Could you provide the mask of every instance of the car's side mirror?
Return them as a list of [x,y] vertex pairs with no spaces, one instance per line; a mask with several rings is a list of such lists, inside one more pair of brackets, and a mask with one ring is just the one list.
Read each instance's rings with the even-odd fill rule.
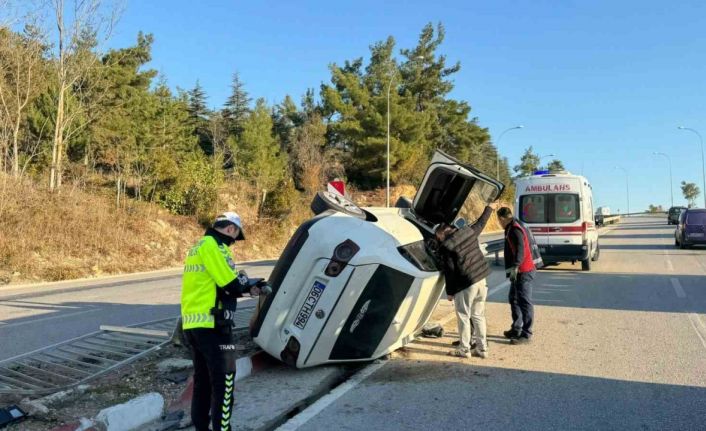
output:
[[458,218],[454,223],[454,226],[458,229],[460,229],[464,227],[467,223],[465,219],[461,217],[462,218]]

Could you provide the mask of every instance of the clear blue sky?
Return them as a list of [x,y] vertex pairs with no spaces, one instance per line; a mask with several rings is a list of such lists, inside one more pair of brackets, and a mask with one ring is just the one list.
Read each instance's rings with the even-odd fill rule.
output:
[[306,89],[329,79],[327,64],[367,55],[369,45],[392,34],[400,47],[413,47],[422,27],[429,22],[443,22],[448,33],[441,50],[451,62],[461,61],[461,71],[455,75],[454,97],[469,101],[481,125],[489,128],[495,139],[504,128],[523,123],[525,129],[506,133],[499,149],[515,165],[524,149],[531,145],[541,154],[555,153],[571,171],[585,174],[593,184],[596,204],[624,210],[626,206],[624,173],[613,168],[617,163],[629,171],[632,210],[646,208],[649,203],[669,205],[667,161],[652,155],[653,151],[665,151],[673,157],[675,203],[684,203],[678,184],[682,179],[702,185],[700,152],[696,135],[676,129],[680,124],[699,129],[706,136],[706,1],[547,1],[543,0],[430,2],[424,1],[284,2],[260,1],[131,1],[128,5],[111,44],[119,47],[133,43],[138,30],[155,34],[152,67],[165,74],[172,87],[192,88],[198,78],[209,95],[209,105],[219,107],[227,96],[232,73],[237,70],[251,95],[275,103],[290,93],[297,101]]

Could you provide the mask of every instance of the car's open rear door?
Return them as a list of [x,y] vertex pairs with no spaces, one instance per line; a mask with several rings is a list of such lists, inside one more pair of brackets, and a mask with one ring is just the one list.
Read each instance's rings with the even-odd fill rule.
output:
[[442,223],[452,224],[458,215],[466,218],[468,223],[474,223],[479,217],[487,204],[497,199],[505,187],[502,183],[484,174],[469,164],[465,164],[438,150],[434,154],[421,185],[414,199],[412,208],[416,217],[432,226]]

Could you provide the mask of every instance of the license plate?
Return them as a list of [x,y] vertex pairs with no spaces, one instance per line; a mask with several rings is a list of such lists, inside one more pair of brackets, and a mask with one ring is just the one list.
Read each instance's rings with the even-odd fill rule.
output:
[[301,329],[304,329],[320,298],[326,286],[319,281],[315,281],[304,303],[299,311],[293,325]]
[[689,237],[698,238],[702,238],[704,237],[704,233],[691,233],[690,232]]

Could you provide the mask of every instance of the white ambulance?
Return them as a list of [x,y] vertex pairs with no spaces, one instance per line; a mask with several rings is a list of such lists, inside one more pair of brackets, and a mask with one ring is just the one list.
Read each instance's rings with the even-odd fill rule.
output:
[[517,218],[529,227],[534,235],[544,263],[581,261],[582,270],[589,271],[591,267],[591,262],[598,259],[600,251],[598,233],[593,216],[592,187],[585,177],[563,171],[559,172],[539,171],[533,175],[518,178],[515,183],[516,189],[514,206]]

